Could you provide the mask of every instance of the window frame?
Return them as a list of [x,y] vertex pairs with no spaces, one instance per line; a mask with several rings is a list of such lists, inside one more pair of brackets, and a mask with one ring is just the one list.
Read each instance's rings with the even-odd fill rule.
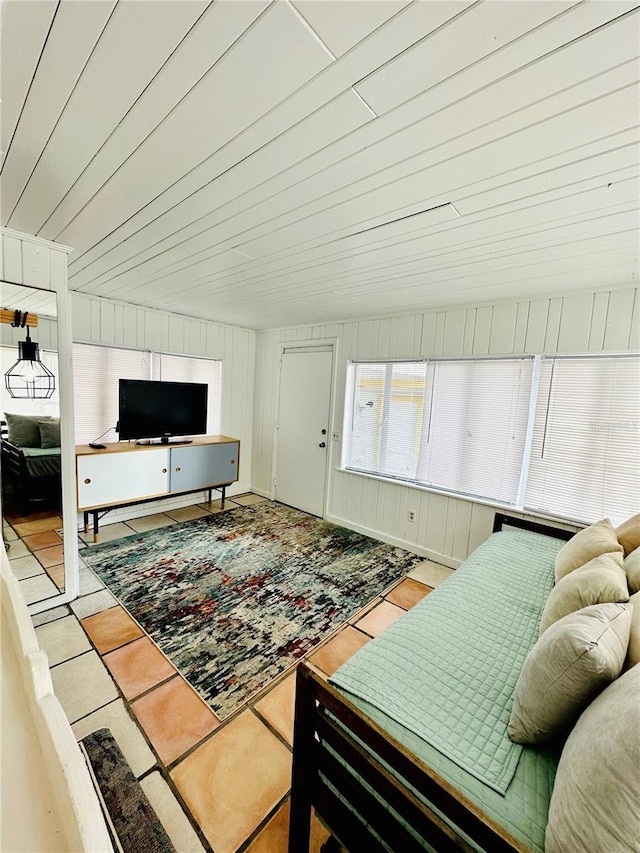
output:
[[[544,361],[554,359],[591,359],[625,357],[640,359],[640,352],[632,351],[616,352],[578,353],[538,353],[508,354],[497,356],[466,356],[391,358],[378,357],[370,358],[347,358],[341,454],[336,469],[344,473],[403,486],[416,490],[459,499],[486,506],[533,514],[537,517],[581,524],[589,523],[588,519],[576,518],[546,509],[535,509],[528,505],[526,498],[532,451],[541,374]],[[355,372],[350,369],[357,364],[371,364],[422,363],[438,361],[496,361],[507,360],[533,359],[533,372],[530,392],[525,443],[516,502],[511,503],[490,497],[462,492],[456,490],[388,474],[365,471],[347,465],[351,413],[355,384]]]

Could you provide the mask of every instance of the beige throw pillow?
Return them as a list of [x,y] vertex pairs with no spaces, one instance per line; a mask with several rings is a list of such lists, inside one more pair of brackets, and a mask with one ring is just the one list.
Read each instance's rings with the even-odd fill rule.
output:
[[622,546],[619,542],[614,529],[609,519],[604,519],[580,531],[574,536],[561,548],[556,557],[555,566],[555,580],[558,581],[574,570],[584,565],[591,560],[603,554],[614,552],[622,552]]
[[626,574],[629,591],[632,594],[636,593],[640,591],[640,547],[638,547],[627,556],[624,561],[624,569]]
[[[631,625],[628,650],[624,666],[626,671],[640,662],[640,591],[630,597],[629,603],[632,608]],[[640,695],[638,699],[640,704]],[[640,738],[640,731],[638,734]]]
[[622,552],[610,554],[604,554],[592,560],[580,568],[573,571],[559,581],[551,591],[542,614],[539,630],[540,636],[552,624],[568,614],[590,605],[611,602],[627,602],[629,597],[626,575],[622,566]]
[[640,547],[640,512],[626,521],[616,529],[617,538],[624,550],[625,556],[629,554]]
[[565,744],[559,763],[551,800],[546,834],[545,853],[628,853],[640,850],[640,701],[640,667],[635,667],[608,686],[581,715]]
[[540,743],[573,723],[584,708],[607,684],[619,675],[623,665],[628,645],[632,608],[627,604],[600,604],[585,608],[558,621],[539,639],[526,658],[515,689],[514,702],[508,726],[508,736],[515,742],[529,744]]

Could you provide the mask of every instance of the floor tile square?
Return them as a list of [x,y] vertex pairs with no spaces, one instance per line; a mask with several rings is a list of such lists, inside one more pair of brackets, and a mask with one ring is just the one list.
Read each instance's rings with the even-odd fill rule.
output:
[[255,708],[260,714],[289,744],[293,744],[293,729],[295,694],[296,674],[294,671],[255,704]]
[[[127,536],[134,535],[135,531],[125,522],[113,522],[115,523],[101,525],[99,531],[99,545],[103,543]],[[94,544],[93,539],[93,534],[90,521],[90,532],[87,533],[83,532],[80,533],[80,538],[86,545],[90,546]]]
[[17,534],[21,537],[45,531],[54,530],[59,530],[62,526],[62,519],[59,515],[55,515],[15,524],[13,526]]
[[124,703],[121,699],[117,699],[75,723],[72,727],[75,736],[78,741],[100,728],[109,728],[136,778],[148,770],[157,762],[138,727],[127,711]]
[[65,586],[65,568],[64,564],[58,564],[46,569],[46,572],[54,583],[55,583],[59,590],[63,590]]
[[70,611],[68,605],[62,605],[32,616],[32,621],[35,628],[45,624],[52,622],[69,615]]
[[156,770],[140,782],[142,788],[176,850],[180,853],[204,853],[204,848],[192,826],[168,785],[162,777]]
[[8,542],[9,547],[7,550],[7,556],[11,561],[28,556],[30,556],[31,553],[24,542],[19,540],[15,540],[12,542]]
[[348,625],[334,637],[326,643],[316,652],[309,657],[310,661],[324,671],[327,675],[331,675],[347,660],[357,651],[369,642],[369,638],[361,632]]
[[406,613],[404,609],[386,601],[384,601],[374,608],[356,623],[358,628],[373,637],[377,636]]
[[233,853],[283,797],[290,786],[291,754],[250,711],[246,710],[216,733],[171,771],[171,776],[179,792],[216,853]]
[[70,723],[73,723],[104,705],[118,698],[117,688],[97,653],[91,650],[76,658],[53,667],[51,673],[54,691],[60,702]]
[[48,530],[43,532],[30,535],[23,538],[23,540],[28,548],[32,551],[62,544],[62,540],[58,533],[54,530]]
[[410,609],[433,590],[429,587],[413,579],[405,578],[389,593],[385,595],[386,600],[406,610]]
[[3,536],[4,540],[8,542],[12,542],[18,540],[18,535],[10,524],[3,524]]
[[137,532],[144,532],[172,525],[177,522],[164,513],[160,513],[132,519],[127,522],[130,527]]
[[132,709],[165,766],[169,765],[216,728],[219,724],[219,720],[204,702],[180,675],[160,685],[132,704]]
[[235,503],[245,507],[252,506],[269,501],[267,498],[252,493],[239,496],[234,496],[233,500]]
[[[289,818],[290,814],[290,803],[288,799],[281,807],[246,849],[246,853],[288,853]],[[328,830],[322,825],[313,811],[311,826],[311,834],[309,848],[309,853],[320,853],[321,847],[329,836]]]
[[455,573],[455,570],[429,560],[427,560],[414,568],[408,575],[409,578],[415,580],[433,588],[437,587],[441,583]]
[[105,585],[95,573],[85,565],[81,563],[79,567],[79,595],[83,596],[105,588]]
[[80,620],[113,607],[118,606],[118,601],[106,588],[79,598],[71,602],[71,609]]
[[127,699],[132,699],[175,674],[176,670],[149,638],[143,637],[106,655],[104,661]]
[[14,559],[10,559],[10,566],[15,577],[20,580],[44,573],[43,567],[33,555],[29,554],[25,556],[21,556]]
[[188,506],[175,509],[167,512],[166,515],[178,522],[182,522],[196,519],[208,516],[211,513],[200,506]]
[[40,647],[47,653],[50,667],[77,656],[92,649],[89,640],[75,617],[70,615],[56,621],[35,628]]
[[38,550],[35,555],[41,564],[46,568],[63,563],[64,558],[63,543],[46,548]]
[[145,634],[140,627],[122,607],[117,606],[88,617],[82,620],[82,626],[88,634],[98,651],[103,655]]
[[198,505],[209,512],[215,514],[223,511],[227,511],[238,507],[239,505],[232,500],[228,498],[225,501],[224,509],[221,505],[221,501],[220,499],[209,502],[204,502]]
[[43,573],[38,575],[24,579],[20,581],[20,589],[24,597],[27,604],[32,604],[52,597],[60,594],[56,586],[46,574]]

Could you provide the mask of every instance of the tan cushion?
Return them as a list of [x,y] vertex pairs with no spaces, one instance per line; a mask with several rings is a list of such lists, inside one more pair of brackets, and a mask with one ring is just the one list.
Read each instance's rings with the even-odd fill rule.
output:
[[626,670],[640,663],[640,591],[630,597],[629,603],[632,607],[631,625],[628,650],[624,668]]
[[580,716],[562,751],[552,794],[546,833],[545,853],[629,853],[640,850],[640,736],[640,667],[635,667],[606,688]]
[[629,554],[640,547],[640,512],[626,521],[616,529],[617,538],[624,550],[625,555]]
[[627,556],[624,561],[624,569],[626,574],[629,591],[632,594],[636,593],[640,591],[640,547],[638,547]]
[[606,553],[617,552],[622,552],[622,547],[619,542],[614,529],[609,519],[604,519],[580,531],[574,536],[561,548],[556,557],[555,566],[555,578],[556,582],[571,572],[587,563],[594,558]]
[[559,581],[551,591],[542,614],[539,630],[540,636],[552,624],[568,614],[590,605],[611,602],[627,602],[629,597],[626,575],[622,566],[622,552],[611,554],[604,554],[592,560],[580,568],[573,571]]
[[591,700],[611,681],[620,674],[627,651],[632,610],[628,604],[600,604],[588,607],[564,617],[549,628],[531,650],[525,661],[515,689],[514,702],[508,727],[508,735],[515,742],[529,744],[540,743],[573,723]]

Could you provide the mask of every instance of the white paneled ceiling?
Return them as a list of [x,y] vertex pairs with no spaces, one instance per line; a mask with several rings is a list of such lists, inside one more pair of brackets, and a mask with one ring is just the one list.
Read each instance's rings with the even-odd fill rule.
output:
[[172,0],[6,0],[2,4],[1,224],[71,246],[70,287],[81,292],[259,329],[428,309],[441,305],[628,284],[638,280],[638,168],[640,16],[637,5],[623,0],[413,0]]

